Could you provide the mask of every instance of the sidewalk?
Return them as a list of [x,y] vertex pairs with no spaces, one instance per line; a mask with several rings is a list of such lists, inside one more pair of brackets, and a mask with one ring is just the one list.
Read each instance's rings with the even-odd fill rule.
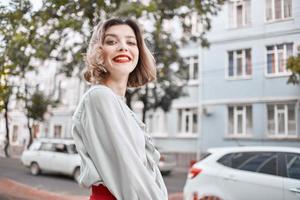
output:
[[36,189],[32,187],[20,183],[7,178],[0,178],[0,199],[3,200],[88,200],[88,197],[82,196],[71,196],[61,195],[42,190]]
[[[61,195],[46,191],[37,189],[21,183],[15,181],[7,178],[0,178],[0,200],[87,200],[90,198],[86,196],[75,196]],[[180,193],[177,193],[169,195],[169,200],[182,200],[182,194]]]

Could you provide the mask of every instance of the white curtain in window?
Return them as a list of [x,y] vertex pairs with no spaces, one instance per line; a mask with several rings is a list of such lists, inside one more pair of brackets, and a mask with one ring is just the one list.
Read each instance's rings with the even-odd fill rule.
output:
[[252,133],[253,124],[252,119],[252,107],[250,106],[246,106],[246,133]]
[[273,18],[273,8],[272,10],[273,7],[273,3],[272,5],[273,1],[274,0],[266,0],[266,17],[267,21],[274,19]]
[[228,12],[229,24],[229,28],[231,28],[235,27],[234,18],[234,6],[233,2],[229,2],[228,5]]
[[242,76],[244,74],[243,71],[243,54],[242,50],[238,50],[237,52],[236,50],[236,75],[238,76]]
[[251,2],[250,0],[246,0],[244,6],[245,4],[245,23],[246,25],[250,25],[251,23]]
[[284,18],[287,18],[292,16],[292,0],[284,0]]
[[274,0],[275,17],[275,19],[281,19],[282,17],[282,0]]
[[233,51],[229,51],[231,52],[228,52],[228,75],[229,77],[234,76],[234,60]]
[[252,73],[252,64],[251,51],[252,50],[248,49],[246,51],[246,66],[245,64],[246,68],[246,73],[247,75],[251,75]]
[[270,135],[274,135],[275,133],[275,117],[274,119],[275,114],[274,109],[274,105],[267,105],[267,110],[268,126],[268,132]]
[[228,110],[228,132],[229,134],[233,134],[234,132],[234,109],[233,107],[229,107]]
[[243,4],[239,4],[241,5],[237,5],[236,8],[236,27],[242,27],[244,24],[244,12],[243,14],[245,7],[244,9]]
[[284,58],[285,60],[284,51],[284,46],[282,45],[277,45],[277,70],[280,74],[280,72],[284,72],[286,67],[285,67],[284,63],[285,65]]
[[286,117],[287,117],[285,112],[284,105],[277,105],[277,113],[276,115],[278,123],[277,130],[278,128],[278,135],[285,135],[286,123],[285,125]]
[[296,111],[296,105],[294,104],[289,104],[287,105],[288,113],[288,134],[291,135],[296,135],[296,114],[295,109]]

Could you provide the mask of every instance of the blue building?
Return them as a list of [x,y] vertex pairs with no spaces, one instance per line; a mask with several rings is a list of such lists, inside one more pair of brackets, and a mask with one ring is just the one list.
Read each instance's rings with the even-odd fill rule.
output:
[[168,151],[175,152],[182,166],[188,164],[188,160],[199,156],[211,147],[247,145],[260,145],[289,146],[300,147],[300,85],[286,84],[290,73],[286,68],[286,61],[289,56],[300,54],[300,1],[294,0],[230,0],[224,6],[222,10],[212,21],[212,30],[207,34],[211,45],[209,49],[203,49],[197,44],[189,44],[182,49],[182,54],[189,62],[190,81],[186,89],[189,95],[175,101],[171,112],[165,114],[161,112],[150,114],[149,125],[155,119],[163,126],[156,126],[160,130],[150,130],[158,146],[162,146]]

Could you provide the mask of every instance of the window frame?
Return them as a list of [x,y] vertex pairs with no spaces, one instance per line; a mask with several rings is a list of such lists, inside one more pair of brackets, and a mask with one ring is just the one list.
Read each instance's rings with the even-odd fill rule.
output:
[[[199,82],[200,72],[199,74],[200,66],[199,67],[200,62],[199,55],[195,54],[197,55],[192,55],[188,56],[185,58],[188,65],[188,78],[187,76],[188,85],[198,84]],[[195,78],[195,73],[194,75],[195,69],[195,63],[197,67],[197,78]]]
[[[282,103],[270,103],[266,104],[266,121],[267,121],[266,125],[266,129],[267,137],[272,138],[297,138],[298,125],[297,120],[298,122],[298,117],[297,113],[298,107],[298,103],[296,102],[286,102]],[[289,115],[288,110],[289,112],[288,106],[289,104],[294,105],[294,119],[296,120],[293,120],[295,124],[295,131],[292,135],[291,132],[289,135],[289,123],[290,123],[289,119]],[[274,111],[273,109],[274,117],[273,115],[274,123],[274,133],[271,133],[269,129],[269,121],[271,121],[273,120],[269,120],[268,110],[268,106],[273,106]],[[284,113],[284,125],[285,129],[284,134],[280,134],[278,131],[279,127],[278,114],[280,114],[280,113]],[[283,104],[284,108],[283,112],[282,111],[278,111],[278,106]]]
[[[150,134],[151,135],[157,137],[165,137],[167,136],[166,127],[166,123],[165,125],[166,119],[166,114],[162,109],[158,108],[159,109],[149,111],[149,113],[147,113],[146,120],[146,124],[147,130]],[[155,127],[153,130],[155,131],[152,131],[152,128],[153,125],[157,125],[159,127],[155,129]],[[149,117],[152,116],[151,118]]]
[[[65,135],[64,130],[64,125],[60,123],[54,123],[52,127],[53,138],[59,138],[57,139],[64,138]],[[55,134],[55,127],[61,127],[60,132],[60,137],[56,137]]]
[[[229,14],[228,19],[229,17],[228,23],[228,27],[231,29],[237,29],[246,27],[251,25],[251,0],[230,0],[229,3],[228,10]],[[238,25],[237,11],[237,7],[240,6],[242,6],[242,24],[240,25]],[[249,2],[248,6],[250,7],[247,7],[247,2]],[[247,18],[250,17],[250,19]],[[250,12],[250,13],[246,13],[249,12]]]
[[[291,0],[291,15],[288,17],[283,17],[285,16],[284,1],[287,1],[285,0],[280,0],[281,2],[281,18],[277,19],[275,17],[275,0],[265,0],[265,23],[270,23],[283,21],[293,19],[293,1]],[[272,15],[272,19],[268,20],[267,16],[268,12],[267,9],[268,5],[268,1],[272,2],[271,3],[271,9]]]
[[[225,73],[226,71],[225,79],[228,80],[237,80],[248,79],[252,79],[253,72],[252,53],[252,48],[244,48],[242,49],[228,50],[226,56],[226,68]],[[237,53],[238,51],[242,51],[240,59],[241,57],[242,59],[242,75],[237,75],[237,57],[238,59]],[[251,72],[248,76],[247,72],[248,68],[246,67],[248,63],[247,62],[247,49],[250,53],[250,72]],[[229,73],[230,71],[230,53],[232,53],[233,59],[233,74],[231,77]]]
[[19,137],[20,129],[18,124],[12,124],[11,128],[12,127],[11,131],[12,130],[10,134],[11,135],[10,139],[10,143],[16,145],[20,144],[19,143]]
[[[180,136],[197,136],[197,134],[199,130],[199,111],[198,107],[186,107],[182,108],[178,108],[177,111],[177,135]],[[196,114],[196,129],[197,130],[193,131],[194,127],[193,128],[194,122],[193,124],[194,114]],[[187,126],[186,122],[185,117],[189,117],[188,124]],[[188,125],[188,131],[184,130]],[[186,110],[189,109],[188,111]]]
[[[288,58],[294,54],[294,50],[295,46],[293,42],[287,42],[285,43],[273,44],[265,46],[265,64],[266,62],[265,69],[265,75],[267,78],[278,77],[289,76],[292,74],[291,71],[286,68],[286,63]],[[279,45],[283,45],[283,60],[285,68],[286,69],[282,72],[277,72],[280,70],[278,70],[280,66],[278,66],[278,52],[279,54],[278,46],[281,46]],[[275,68],[275,73],[268,73],[268,56],[270,51],[272,51],[274,56]],[[292,50],[291,55],[287,55],[287,45],[291,45],[290,44],[292,45]],[[269,47],[273,47],[273,50],[268,50],[267,48]]]
[[[253,135],[253,105],[249,104],[244,104],[242,105],[227,105],[227,114],[226,133],[226,137],[233,138],[245,138],[252,137]],[[247,130],[247,107],[250,107],[251,111],[251,122],[251,127],[249,133]],[[232,126],[233,132],[231,132],[229,131],[230,123],[229,109],[232,108],[233,108],[233,118]],[[239,127],[238,120],[238,115],[241,115],[242,117],[242,130],[243,130],[240,134],[238,131],[238,125]],[[237,110],[238,107],[242,107],[242,110]]]

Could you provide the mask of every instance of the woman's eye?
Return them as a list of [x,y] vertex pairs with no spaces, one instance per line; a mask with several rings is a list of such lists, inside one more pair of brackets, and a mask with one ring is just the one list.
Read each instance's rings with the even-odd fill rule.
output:
[[111,40],[107,40],[105,43],[109,45],[113,45],[116,44],[116,41]]
[[132,46],[136,45],[136,42],[130,41],[126,42],[130,45],[134,45]]

